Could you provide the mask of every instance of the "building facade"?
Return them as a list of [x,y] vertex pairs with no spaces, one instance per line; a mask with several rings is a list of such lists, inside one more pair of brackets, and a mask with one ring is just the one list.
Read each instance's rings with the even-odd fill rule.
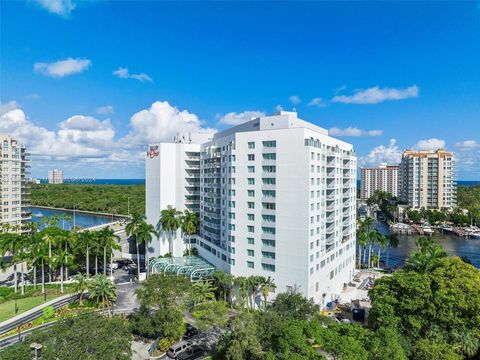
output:
[[[199,233],[195,245],[201,256],[214,265],[236,276],[262,275],[273,277],[277,286],[276,293],[295,289],[318,303],[324,303],[337,297],[344,285],[353,278],[355,258],[355,238],[356,158],[351,145],[328,136],[328,131],[298,118],[296,113],[282,111],[276,115],[257,118],[214,135],[212,140],[187,150],[186,144],[168,144],[150,145],[148,153],[159,154],[147,157],[147,220],[155,226],[161,210],[170,204],[181,210],[189,206],[198,210],[200,221]],[[187,163],[187,152],[194,154],[195,163]],[[192,181],[195,185],[190,195],[187,187]],[[175,239],[178,244],[185,248],[181,239]],[[175,256],[181,255],[181,251],[174,251]],[[191,169],[191,165],[200,167]],[[166,165],[162,168],[164,158]]]
[[424,208],[427,209],[450,209],[456,206],[456,188],[454,166],[454,158],[452,153],[442,149],[435,151],[415,151],[407,149],[403,153],[400,168],[400,179],[399,186],[401,200],[406,203],[410,207],[416,209]]
[[381,164],[376,167],[361,167],[361,199],[365,200],[371,197],[376,190],[387,192],[396,197],[398,196],[399,176],[399,165],[393,165]]
[[51,184],[63,184],[64,182],[64,175],[62,170],[55,169],[53,170],[48,171],[48,183]]
[[28,170],[30,166],[29,155],[26,151],[26,148],[15,139],[7,135],[0,134],[0,211],[0,231],[5,231],[26,232],[25,225],[31,220],[31,214],[28,210],[29,202],[29,195],[27,183],[27,179],[29,174]]

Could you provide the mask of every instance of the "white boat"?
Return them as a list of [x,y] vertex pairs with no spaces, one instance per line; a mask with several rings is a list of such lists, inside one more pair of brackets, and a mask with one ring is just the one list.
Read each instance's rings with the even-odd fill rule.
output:
[[445,226],[442,226],[442,230],[448,232],[453,232],[453,230],[454,230],[452,226],[447,225],[443,225]]
[[429,235],[433,234],[434,231],[431,229],[430,225],[426,223],[427,224],[423,224],[422,227],[423,232],[425,235]]
[[476,232],[473,232],[469,234],[470,237],[474,239],[480,239],[480,231]]

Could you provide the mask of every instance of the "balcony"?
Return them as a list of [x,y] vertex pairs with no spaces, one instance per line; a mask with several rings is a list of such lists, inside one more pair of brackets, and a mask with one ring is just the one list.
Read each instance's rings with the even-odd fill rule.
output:
[[332,226],[327,226],[325,229],[326,234],[334,234],[335,230],[335,228],[332,224]]

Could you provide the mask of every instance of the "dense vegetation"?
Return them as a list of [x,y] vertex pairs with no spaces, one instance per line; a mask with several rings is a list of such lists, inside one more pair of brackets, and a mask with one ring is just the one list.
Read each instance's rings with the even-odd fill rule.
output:
[[75,317],[67,318],[60,321],[52,327],[42,331],[36,331],[23,342],[8,348],[0,354],[0,359],[7,360],[32,359],[32,351],[29,346],[34,342],[42,344],[41,355],[41,360],[63,360],[80,359],[91,360],[95,359],[112,360],[131,360],[131,334],[129,330],[127,321],[120,317],[109,318],[91,313]]
[[472,186],[464,186],[458,187],[457,192],[457,202],[459,207],[463,209],[467,209],[473,213],[479,223],[480,223],[480,185],[476,185]]
[[[128,215],[128,210],[132,213],[138,213],[143,214],[145,210],[145,185],[101,185],[79,184],[31,184],[31,201],[32,205],[71,209],[75,208],[79,210],[102,212],[119,214]],[[130,209],[127,208],[129,203]]]

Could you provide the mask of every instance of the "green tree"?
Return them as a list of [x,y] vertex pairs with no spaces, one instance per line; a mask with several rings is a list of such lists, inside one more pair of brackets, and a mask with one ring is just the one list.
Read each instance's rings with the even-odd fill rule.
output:
[[113,303],[117,298],[116,289],[115,285],[109,278],[102,274],[96,274],[89,282],[89,297],[95,300],[102,305],[103,310],[107,309],[110,315],[111,313],[111,307]]
[[189,250],[191,250],[191,236],[195,234],[197,232],[198,222],[198,216],[197,214],[186,209],[181,217],[181,227],[182,233],[186,235],[187,237],[187,244]]
[[257,326],[253,315],[248,313],[240,313],[232,322],[230,331],[225,334],[220,341],[217,350],[216,359],[223,360],[259,360],[263,358],[264,352],[257,336]]
[[215,288],[210,281],[199,281],[195,282],[191,288],[191,293],[192,299],[195,305],[210,301],[215,299],[214,294]]
[[266,309],[267,305],[267,301],[271,290],[276,288],[276,286],[273,279],[269,276],[268,277],[263,279],[263,281],[261,285],[261,290],[264,301],[264,306]]
[[140,259],[139,242],[137,238],[138,232],[138,230],[143,223],[145,223],[145,216],[137,213],[133,213],[131,217],[125,228],[126,234],[129,236],[133,236],[135,240],[136,247],[137,261],[137,269],[139,275],[140,273]]
[[[138,245],[144,243],[145,245],[145,266],[148,277],[149,270],[148,249],[149,245],[152,240],[152,235],[159,236],[154,227],[154,226],[143,221],[138,226],[136,235],[137,249],[138,249]],[[138,267],[140,270],[140,265],[138,262]]]
[[74,292],[79,294],[79,299],[80,305],[83,305],[83,296],[85,292],[89,289],[89,279],[88,275],[86,275],[79,273],[74,278],[73,286],[73,290]]
[[232,289],[234,285],[234,276],[220,269],[218,269],[213,272],[212,277],[219,296],[217,297],[217,301],[221,296],[225,302],[230,302],[230,297]]
[[56,324],[49,328],[36,331],[22,342],[8,348],[1,353],[2,360],[32,359],[30,344],[34,342],[42,344],[41,360],[69,360],[73,359],[92,360],[129,360],[131,356],[131,335],[126,320],[120,317],[114,317],[108,318],[94,313],[90,313],[74,317],[70,317],[60,320]]
[[167,235],[169,243],[169,253],[173,255],[173,241],[174,235],[179,228],[181,227],[181,223],[182,213],[175,208],[170,205],[168,205],[166,209],[161,210],[159,222],[162,231]]
[[415,344],[414,348],[412,352],[412,360],[433,360],[431,359],[440,360],[461,360],[464,358],[456,352],[456,350],[449,345],[445,343],[439,343],[433,342],[427,339],[419,339]]
[[295,320],[306,320],[311,319],[315,316],[318,315],[320,310],[319,305],[315,304],[312,300],[308,300],[300,294],[295,292],[289,293],[279,293],[268,309],[270,311],[277,313],[281,318]]
[[204,330],[209,328],[214,327],[224,328],[228,321],[228,307],[226,302],[222,301],[214,301],[201,302],[195,306],[192,315],[196,320],[195,324],[199,328]]

